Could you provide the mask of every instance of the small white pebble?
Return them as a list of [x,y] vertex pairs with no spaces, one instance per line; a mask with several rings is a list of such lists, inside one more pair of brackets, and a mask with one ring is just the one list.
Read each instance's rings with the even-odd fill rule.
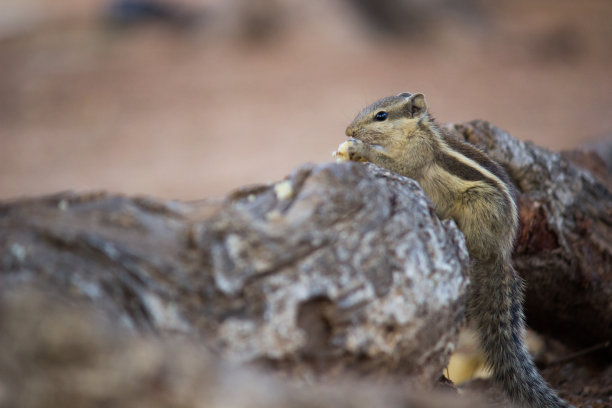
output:
[[282,214],[281,213],[278,209],[274,209],[266,214],[266,218],[268,221],[272,221],[279,220],[282,218]]
[[293,194],[293,189],[290,180],[286,180],[279,183],[278,183],[274,186],[274,190],[276,194],[278,200],[283,200],[291,198]]
[[20,262],[21,262],[25,259],[27,252],[26,248],[22,245],[17,243],[13,243],[10,247],[10,251],[15,258]]
[[66,211],[68,209],[69,205],[67,201],[68,200],[62,199],[58,204],[58,208],[62,211]]

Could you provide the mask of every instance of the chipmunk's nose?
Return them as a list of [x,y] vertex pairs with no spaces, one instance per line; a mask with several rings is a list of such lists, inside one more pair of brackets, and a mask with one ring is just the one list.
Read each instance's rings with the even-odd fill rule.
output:
[[353,136],[354,132],[352,127],[350,126],[348,127],[347,127],[345,132],[346,136],[351,137]]

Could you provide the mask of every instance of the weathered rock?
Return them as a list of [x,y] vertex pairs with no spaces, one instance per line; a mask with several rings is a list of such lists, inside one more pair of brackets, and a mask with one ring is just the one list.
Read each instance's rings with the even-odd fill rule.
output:
[[369,165],[342,164],[300,168],[287,179],[266,190],[253,195],[246,192],[235,195],[231,205],[206,221],[195,225],[194,239],[207,264],[212,265],[214,284],[226,297],[235,298],[239,293],[238,313],[225,317],[218,328],[216,336],[219,346],[228,356],[243,361],[263,359],[272,364],[292,369],[291,356],[299,355],[308,366],[300,365],[300,375],[339,373],[349,368],[352,373],[415,375],[429,383],[438,377],[455,339],[457,326],[463,314],[467,259],[462,237],[452,223],[440,223],[432,212],[427,200],[414,182]]
[[230,366],[214,358],[202,345],[190,340],[171,337],[160,338],[152,334],[128,333],[109,320],[90,304],[68,300],[64,294],[48,293],[21,288],[0,297],[0,406],[15,408],[39,408],[48,407],[77,408],[96,407],[197,408],[294,408],[348,407],[361,408],[388,407],[439,408],[484,406],[481,401],[440,392],[411,391],[404,386],[377,386],[367,382],[345,381],[341,383],[317,384],[297,386],[243,367]]
[[0,209],[0,226],[5,232],[0,241],[2,288],[11,288],[29,282],[50,285],[71,296],[88,299],[127,326],[142,331],[196,333],[212,348],[234,361],[270,366],[301,378],[328,379],[345,373],[410,380],[431,386],[446,365],[464,315],[468,259],[462,236],[451,221],[440,222],[416,183],[373,166],[348,163],[301,167],[285,180],[273,185],[239,190],[221,203],[167,203],[100,194],[84,195],[64,194],[53,197],[4,203]]

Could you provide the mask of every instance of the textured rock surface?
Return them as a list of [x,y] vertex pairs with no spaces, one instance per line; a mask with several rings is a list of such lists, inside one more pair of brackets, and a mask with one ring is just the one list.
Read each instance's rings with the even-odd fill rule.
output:
[[18,201],[1,205],[1,287],[10,288],[30,282],[52,285],[68,295],[88,299],[128,327],[143,331],[188,333],[202,337],[207,345],[233,361],[271,366],[302,378],[322,379],[347,373],[433,384],[446,365],[463,318],[468,259],[462,236],[452,222],[439,222],[417,184],[371,165],[348,163],[301,167],[285,180],[273,185],[238,190],[223,202],[182,204],[99,194],[85,195],[64,194],[40,199]]
[[537,146],[514,139],[507,133],[482,120],[468,123],[448,126],[455,134],[481,147],[506,168],[516,184],[520,209],[521,225],[514,256],[515,266],[527,283],[526,309],[528,324],[538,331],[554,335],[556,339],[587,347],[612,339],[612,193],[609,187],[612,179],[603,162],[591,159],[591,172],[582,169],[560,155]]
[[299,168],[288,179],[258,194],[244,192],[235,195],[231,205],[204,222],[197,224],[194,233],[196,245],[213,271],[214,284],[225,296],[234,297],[241,294],[237,313],[224,319],[217,329],[218,346],[229,356],[244,361],[260,358],[284,367],[293,365],[286,357],[300,355],[306,364],[299,367],[303,376],[314,368],[321,374],[338,373],[349,367],[353,373],[417,375],[430,383],[437,378],[456,337],[456,328],[463,314],[467,259],[462,237],[452,223],[438,221],[421,191],[413,181],[388,173],[374,166],[347,164]]
[[484,406],[481,401],[441,392],[414,392],[403,386],[377,386],[365,381],[306,385],[295,386],[252,370],[228,365],[218,361],[200,344],[190,340],[131,333],[121,330],[89,305],[66,299],[65,295],[52,295],[30,290],[17,290],[0,296],[0,406],[15,408],[61,407],[66,408],[104,407],[189,408],[300,408],[343,407],[366,408],[383,407],[442,408],[450,406],[461,408]]

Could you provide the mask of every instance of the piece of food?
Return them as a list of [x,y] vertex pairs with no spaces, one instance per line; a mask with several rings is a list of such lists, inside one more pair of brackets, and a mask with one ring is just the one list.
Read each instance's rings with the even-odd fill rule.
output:
[[336,162],[340,163],[341,162],[345,162],[350,160],[348,154],[347,148],[351,142],[352,141],[348,140],[341,143],[336,151],[332,152],[332,156],[336,158]]

